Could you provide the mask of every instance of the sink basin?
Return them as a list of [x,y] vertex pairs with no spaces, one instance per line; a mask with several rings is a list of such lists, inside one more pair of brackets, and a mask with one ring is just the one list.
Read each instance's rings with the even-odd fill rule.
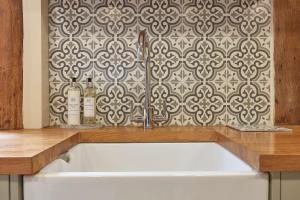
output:
[[24,200],[81,200],[85,199],[92,200],[197,200],[203,199],[210,200],[268,200],[268,175],[264,173],[260,173],[254,170],[244,162],[222,147],[214,143],[150,143],[144,144],[128,143],[124,144],[80,144],[74,147],[61,158],[54,161],[48,165],[36,175],[24,177]]

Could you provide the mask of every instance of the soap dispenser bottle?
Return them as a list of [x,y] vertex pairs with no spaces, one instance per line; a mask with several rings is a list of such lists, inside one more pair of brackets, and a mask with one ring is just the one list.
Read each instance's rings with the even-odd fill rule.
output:
[[86,87],[84,91],[84,117],[83,115],[84,124],[90,125],[95,124],[96,120],[96,114],[95,110],[96,106],[96,100],[95,102],[96,96],[96,90],[93,85],[92,80],[92,78],[87,78],[87,83]]
[[68,125],[80,125],[80,88],[77,86],[76,79],[75,77],[72,77],[70,87],[68,91]]

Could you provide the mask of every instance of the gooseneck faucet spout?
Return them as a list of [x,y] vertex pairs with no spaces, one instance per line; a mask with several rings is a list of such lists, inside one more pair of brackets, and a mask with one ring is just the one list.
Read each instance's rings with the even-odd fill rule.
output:
[[150,73],[151,75],[150,64],[150,55],[149,40],[148,38],[145,30],[144,30],[139,33],[138,39],[137,50],[137,58],[138,62],[142,63],[145,69],[145,93],[144,110],[144,114],[143,118],[144,128],[148,129],[149,128],[153,128],[154,124],[154,109],[151,105],[151,78]]

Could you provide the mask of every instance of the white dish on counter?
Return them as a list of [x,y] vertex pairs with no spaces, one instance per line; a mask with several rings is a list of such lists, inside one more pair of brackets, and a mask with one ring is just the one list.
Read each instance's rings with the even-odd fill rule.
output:
[[214,143],[123,143],[121,144],[80,144],[74,147],[62,157],[65,159],[58,159],[49,164],[36,175],[24,177],[24,200],[30,200],[108,200],[220,200],[268,200],[268,174],[257,172],[237,157],[219,145]]

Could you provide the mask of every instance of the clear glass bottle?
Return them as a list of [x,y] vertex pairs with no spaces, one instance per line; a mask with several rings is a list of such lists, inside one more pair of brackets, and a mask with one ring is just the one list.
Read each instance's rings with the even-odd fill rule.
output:
[[68,91],[68,125],[80,125],[80,88],[77,86],[76,79],[75,77],[72,77],[69,90]]
[[84,124],[91,125],[91,124],[95,124],[96,120],[96,111],[95,113],[96,107],[96,100],[95,102],[96,96],[96,90],[93,85],[92,80],[92,78],[88,78],[87,81],[87,85],[84,91],[84,116],[83,118]]

